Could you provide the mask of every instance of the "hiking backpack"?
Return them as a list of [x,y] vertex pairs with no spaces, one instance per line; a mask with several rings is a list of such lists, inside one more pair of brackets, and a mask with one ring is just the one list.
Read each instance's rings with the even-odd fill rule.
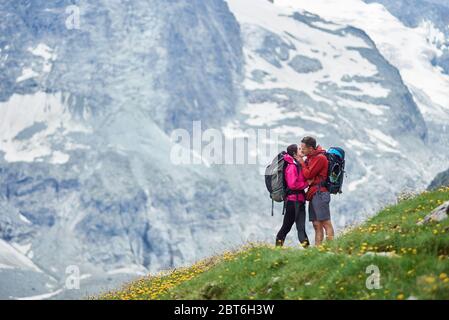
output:
[[342,193],[342,189],[343,181],[345,170],[345,152],[342,148],[338,147],[330,147],[325,153],[325,155],[328,160],[328,173],[327,178],[324,185],[328,190],[331,194],[335,194]]
[[[283,214],[285,213],[287,196],[291,194],[297,194],[301,193],[305,194],[305,190],[295,191],[288,189],[287,184],[285,180],[285,170],[288,164],[284,159],[284,155],[287,154],[285,151],[281,151],[266,168],[265,173],[265,181],[266,187],[269,193],[272,200],[272,215],[273,217],[274,206],[274,202],[284,202],[284,205],[282,213]],[[300,165],[295,162],[298,172],[298,174],[301,169]]]

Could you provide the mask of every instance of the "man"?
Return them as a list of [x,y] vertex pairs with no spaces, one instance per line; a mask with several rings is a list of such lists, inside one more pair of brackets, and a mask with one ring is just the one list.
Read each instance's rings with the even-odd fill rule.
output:
[[[304,176],[308,181],[310,187],[309,188],[306,195],[306,200],[309,201],[309,219],[313,224],[315,232],[315,245],[318,246],[322,243],[325,231],[327,240],[332,240],[334,236],[334,230],[331,221],[329,204],[330,202],[330,193],[324,185],[327,177],[328,169],[328,160],[324,154],[325,150],[320,147],[322,146],[317,146],[316,141],[313,137],[308,136],[301,139],[301,149],[298,153],[296,160],[301,164]],[[303,156],[307,157],[305,162]]]

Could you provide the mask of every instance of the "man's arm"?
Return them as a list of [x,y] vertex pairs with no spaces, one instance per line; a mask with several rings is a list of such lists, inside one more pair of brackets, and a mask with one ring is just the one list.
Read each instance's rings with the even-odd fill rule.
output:
[[323,168],[325,163],[324,162],[322,158],[318,156],[318,159],[311,164],[307,165],[304,160],[300,157],[299,161],[302,167],[303,174],[306,179],[314,179]]

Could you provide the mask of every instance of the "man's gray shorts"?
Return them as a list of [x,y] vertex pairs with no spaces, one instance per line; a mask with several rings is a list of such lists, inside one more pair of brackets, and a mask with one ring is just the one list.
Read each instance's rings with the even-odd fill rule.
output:
[[330,214],[330,192],[316,192],[313,197],[311,201],[309,201],[309,221],[325,221],[331,219]]

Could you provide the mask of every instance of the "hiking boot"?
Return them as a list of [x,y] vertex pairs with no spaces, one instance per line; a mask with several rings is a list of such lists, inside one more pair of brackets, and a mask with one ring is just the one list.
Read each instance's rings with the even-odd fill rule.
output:
[[282,247],[284,243],[284,240],[278,239],[276,239],[276,245],[274,246],[279,247],[277,246]]
[[309,241],[307,240],[306,240],[301,243],[300,244],[304,249],[308,248],[310,245]]

